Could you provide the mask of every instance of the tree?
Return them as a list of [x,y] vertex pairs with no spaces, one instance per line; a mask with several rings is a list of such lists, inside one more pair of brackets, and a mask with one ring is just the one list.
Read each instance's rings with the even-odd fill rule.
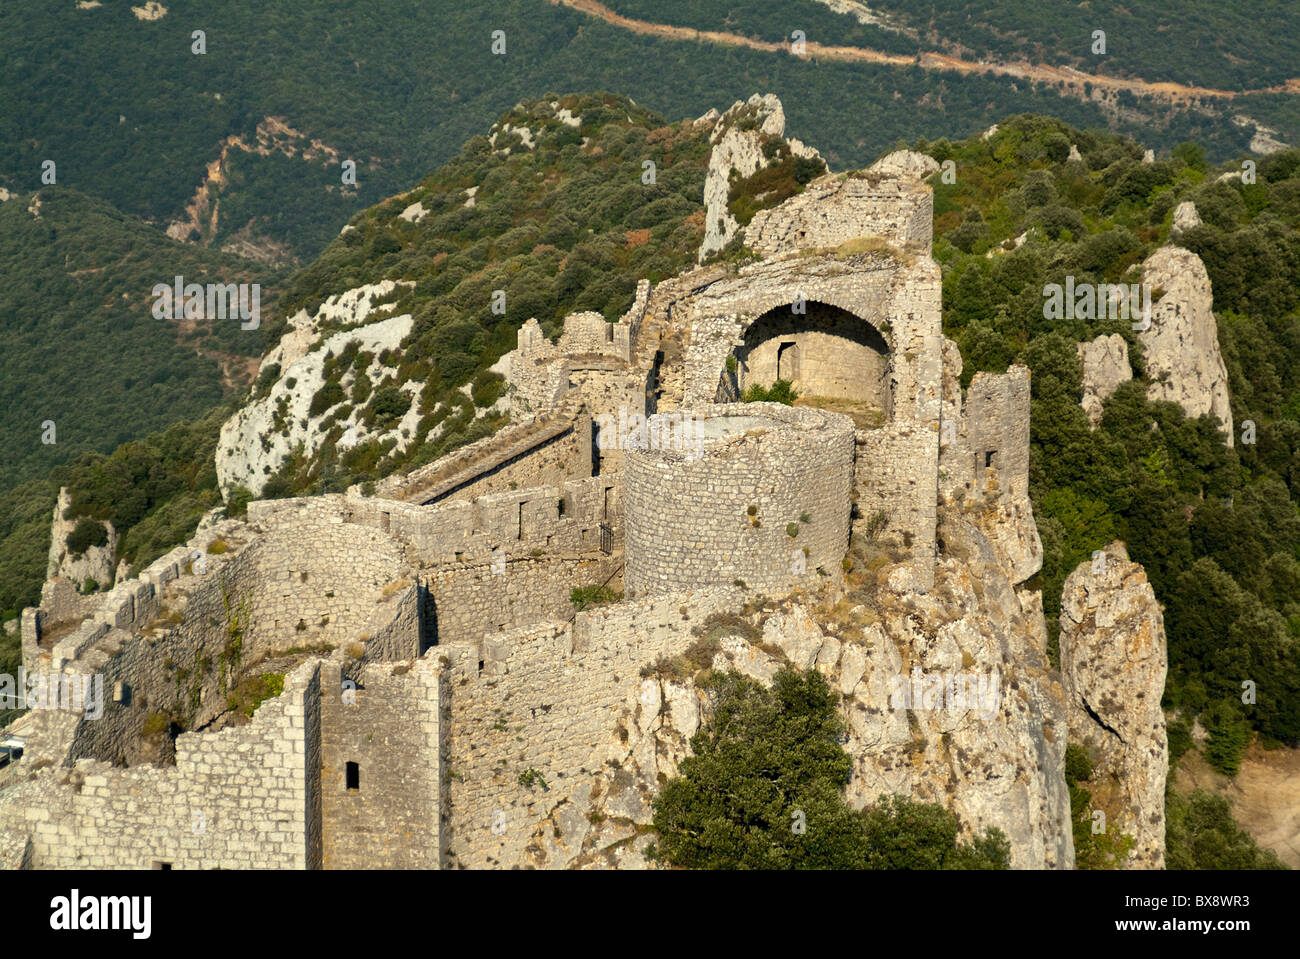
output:
[[682,761],[679,777],[668,782],[654,801],[654,824],[660,836],[648,854],[672,866],[711,869],[1006,868],[1010,850],[1000,832],[989,830],[968,848],[956,845],[957,819],[947,810],[897,797],[861,814],[849,807],[841,794],[851,775],[852,761],[838,743],[843,725],[836,709],[836,697],[819,673],[786,667],[777,673],[770,688],[734,672],[715,674],[705,681],[716,697],[712,719],[691,740],[693,755]]

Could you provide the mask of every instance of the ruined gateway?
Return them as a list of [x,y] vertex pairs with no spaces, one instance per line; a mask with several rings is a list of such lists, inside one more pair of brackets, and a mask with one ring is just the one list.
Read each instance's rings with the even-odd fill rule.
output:
[[[842,699],[854,767],[847,798],[857,808],[895,791],[954,809],[967,831],[996,825],[1010,838],[1014,868],[1072,868],[1074,857],[1062,760],[1078,714],[1067,687],[1101,702],[1106,682],[1141,682],[1157,707],[1164,678],[1163,629],[1155,602],[1133,609],[1146,580],[1119,547],[1070,579],[1077,596],[1064,642],[1078,642],[1068,683],[1048,664],[1041,595],[1030,585],[1043,559],[1028,497],[1029,373],[1022,366],[960,386],[961,354],[942,334],[940,270],[931,258],[932,196],[913,153],[852,174],[828,174],[747,225],[744,242],[759,258],[741,267],[707,264],[654,286],[642,281],[631,310],[613,325],[596,314],[572,314],[555,344],[530,320],[504,363],[513,423],[499,433],[365,493],[251,502],[245,522],[210,513],[194,538],[102,596],[83,596],[57,575],[21,621],[25,668],[105,676],[104,717],[92,722],[70,712],[31,711],[14,727],[28,740],[25,758],[0,773],[0,865],[31,868],[645,868],[652,796],[676,769],[709,706],[708,697],[661,665],[691,649],[708,623],[745,621],[717,644],[712,665],[767,679],[785,662],[821,671]],[[1110,822],[1138,839],[1129,866],[1159,868],[1163,855],[1164,728],[1158,707],[1120,766],[1130,780]],[[916,670],[999,676],[993,710],[893,709],[890,679]],[[284,689],[241,725],[227,723],[227,693],[254,664],[285,669]],[[1123,615],[1140,621],[1145,663],[1139,678],[1106,662],[1108,638]],[[727,117],[710,121],[722,181],[745,151]],[[746,388],[791,379],[803,398],[798,406],[738,402]],[[625,599],[574,613],[574,587],[622,587]],[[643,441],[691,422],[695,445]],[[180,712],[193,732],[161,736],[156,717]],[[303,356],[291,327],[277,360]]]

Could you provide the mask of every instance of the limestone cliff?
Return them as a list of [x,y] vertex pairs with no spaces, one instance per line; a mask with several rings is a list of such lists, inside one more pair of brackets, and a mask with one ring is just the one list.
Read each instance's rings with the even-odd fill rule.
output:
[[1161,608],[1141,566],[1130,561],[1124,545],[1117,541],[1075,569],[1065,582],[1062,601],[1060,644],[1061,670],[1068,712],[1069,739],[1087,747],[1093,760],[1093,807],[1106,813],[1106,830],[1133,836],[1134,845],[1126,864],[1128,868],[1163,868],[1164,856],[1164,794],[1168,761],[1165,720],[1161,705],[1167,666],[1166,643]]
[[81,554],[74,554],[67,544],[68,537],[77,526],[78,517],[65,518],[65,513],[71,508],[71,496],[66,488],[61,488],[53,515],[46,576],[47,580],[57,577],[66,578],[79,586],[91,578],[100,586],[106,588],[114,582],[115,558],[118,542],[118,535],[111,522],[103,521],[108,541],[102,546],[89,546]]
[[1148,393],[1150,399],[1174,402],[1181,406],[1190,418],[1210,414],[1219,419],[1228,446],[1233,446],[1233,423],[1230,405],[1226,370],[1218,342],[1216,322],[1212,310],[1212,288],[1204,265],[1196,254],[1176,246],[1165,246],[1153,253],[1142,265],[1144,281],[1151,289],[1152,309],[1149,327],[1138,335],[1145,351],[1147,376],[1152,380]]
[[[874,802],[881,793],[899,793],[953,809],[968,835],[994,825],[1010,838],[1013,868],[1073,868],[1074,856],[1063,770],[1067,714],[1062,688],[1036,637],[1043,624],[1026,615],[988,539],[965,516],[948,512],[943,528],[946,553],[939,559],[935,589],[928,595],[912,590],[910,564],[885,564],[869,587],[873,595],[805,596],[749,604],[713,632],[712,669],[734,669],[765,682],[786,664],[819,670],[842,697],[841,710],[847,724],[844,747],[854,760],[846,798],[857,809]],[[553,811],[535,828],[522,864],[544,866],[643,868],[653,796],[688,753],[689,739],[709,717],[710,699],[673,663],[666,663],[629,688],[617,737],[611,736],[607,767],[579,780],[567,796],[547,799]],[[947,684],[937,699],[907,700],[915,676],[944,678]],[[968,678],[965,700],[952,698]]]
[[[785,113],[777,96],[753,94],[748,101],[738,101],[717,119],[710,137],[712,145],[703,196],[706,216],[705,233],[698,255],[700,262],[729,244],[741,226],[728,210],[728,197],[732,178],[748,178],[770,162],[763,149],[765,138],[783,138],[785,127]],[[787,144],[796,156],[814,157],[820,154],[796,139],[790,139]],[[696,122],[713,122],[716,116],[716,110]]]
[[1120,385],[1133,377],[1128,355],[1127,343],[1120,334],[1100,335],[1091,341],[1077,344],[1077,350],[1082,369],[1083,393],[1080,404],[1088,416],[1091,427],[1095,429],[1101,423],[1104,402]]

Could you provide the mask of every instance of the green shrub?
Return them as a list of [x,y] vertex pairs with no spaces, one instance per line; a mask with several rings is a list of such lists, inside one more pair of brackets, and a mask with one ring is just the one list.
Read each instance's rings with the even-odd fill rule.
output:
[[714,674],[702,682],[716,701],[709,721],[691,739],[692,754],[681,762],[679,777],[668,781],[654,800],[653,824],[659,836],[646,855],[673,866],[709,869],[791,869],[1008,868],[1010,844],[997,830],[988,830],[968,847],[957,844],[958,821],[950,811],[900,797],[881,797],[879,804],[859,814],[846,804],[842,792],[852,773],[852,761],[838,741],[844,727],[836,708],[836,696],[816,670],[801,672],[787,666],[777,673],[770,688],[735,672]]
[[309,415],[314,418],[323,414],[332,407],[344,401],[346,397],[340,384],[336,381],[328,381],[313,396],[309,409]]
[[580,611],[596,605],[601,605],[618,602],[623,598],[621,593],[606,585],[594,586],[576,587],[571,593],[571,601],[575,608]]
[[1275,870],[1287,868],[1272,851],[1259,848],[1254,838],[1239,827],[1232,817],[1228,800],[1199,788],[1186,797],[1174,790],[1172,776],[1166,791],[1166,833],[1165,838],[1166,868],[1172,870]]
[[66,541],[67,548],[70,554],[75,557],[81,557],[90,547],[102,547],[108,544],[107,528],[100,521],[82,517],[68,535]]
[[745,392],[743,396],[743,402],[774,402],[792,406],[798,395],[791,382],[779,379],[768,389],[759,384],[753,384]]
[[365,422],[385,426],[390,426],[395,423],[409,410],[412,398],[409,393],[395,386],[385,386],[375,391],[371,400]]

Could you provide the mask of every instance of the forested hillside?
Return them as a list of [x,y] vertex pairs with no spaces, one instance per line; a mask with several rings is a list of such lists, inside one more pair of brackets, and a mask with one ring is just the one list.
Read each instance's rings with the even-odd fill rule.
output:
[[[1113,136],[1081,133],[1040,117],[1009,121],[988,141],[920,143],[918,147],[956,164],[956,182],[947,186],[935,175],[936,257],[944,268],[944,328],[962,347],[966,376],[1024,361],[1033,373],[1031,495],[1046,554],[1040,582],[1053,637],[1064,576],[1116,535],[1146,569],[1164,610],[1170,649],[1166,705],[1184,709],[1170,742],[1186,744],[1190,718],[1198,714],[1210,733],[1207,756],[1220,771],[1234,773],[1251,728],[1271,742],[1300,743],[1300,338],[1300,151],[1292,150],[1259,160],[1257,183],[1217,179],[1226,168],[1210,167],[1199,148],[1187,144],[1166,160],[1143,165],[1140,145]],[[1218,335],[1226,362],[1238,443],[1229,449],[1210,419],[1188,420],[1175,404],[1149,402],[1142,377],[1122,385],[1106,403],[1101,427],[1093,433],[1080,406],[1081,374],[1075,344],[1103,333],[1123,335],[1141,371],[1141,348],[1127,320],[1047,320],[1043,314],[1043,287],[1072,273],[1077,282],[1137,282],[1137,264],[1168,238],[1173,207],[1192,199],[1205,223],[1180,235],[1177,242],[1202,257],[1212,283]],[[1242,681],[1257,683],[1258,703],[1242,706]],[[1246,420],[1257,424],[1256,442],[1245,442],[1240,432]],[[1084,163],[1067,161],[1069,144],[1076,143]],[[1013,250],[1001,245],[1027,231],[1026,242]]]
[[[328,5],[292,0],[270,6],[237,0],[208,3],[174,0],[161,20],[139,20],[125,3],[83,9],[24,0],[0,6],[0,82],[9,95],[0,106],[0,183],[20,192],[38,188],[42,161],[56,159],[60,183],[102,198],[161,227],[184,220],[211,163],[226,156],[222,182],[209,182],[208,203],[220,201],[215,229],[202,235],[209,244],[250,243],[269,254],[309,263],[352,214],[406,188],[448,158],[492,116],[550,89],[635,90],[637,101],[668,117],[696,116],[760,89],[778,94],[786,104],[792,134],[817,145],[837,169],[863,165],[900,139],[972,134],[1010,112],[1050,113],[1082,128],[1116,125],[1160,148],[1194,138],[1218,157],[1242,150],[1252,135],[1229,120],[1159,103],[1120,113],[1068,98],[1040,84],[880,65],[803,61],[790,55],[639,36],[566,7],[537,0],[484,4],[431,4],[410,0],[346,0]],[[876,29],[810,0],[710,6],[665,2],[650,11],[638,0],[618,0],[619,10],[786,39],[795,27],[821,42],[866,45],[906,55],[938,44]],[[1269,28],[1256,56],[1283,73],[1288,31]],[[270,118],[293,133],[259,141],[258,129]],[[356,186],[342,184],[340,162],[351,157],[358,165]],[[1176,45],[1140,49],[1200,63]],[[1144,35],[1120,30],[1111,42],[1124,50]],[[1073,5],[1052,2],[1038,7],[1039,20]],[[492,54],[493,30],[505,32],[505,54]],[[1225,39],[1234,51],[1262,31]],[[206,53],[195,54],[192,33],[203,29]],[[1285,97],[1274,109],[1284,114],[1294,97]]]
[[22,481],[47,475],[50,469],[88,451],[108,452],[122,443],[182,419],[201,416],[226,397],[242,393],[266,344],[262,330],[241,330],[239,319],[161,320],[153,317],[153,287],[182,275],[187,283],[259,283],[261,309],[267,318],[274,314],[277,287],[287,274],[225,253],[176,243],[105,202],[59,185],[0,202],[0,376],[7,398],[0,415],[0,491]]

